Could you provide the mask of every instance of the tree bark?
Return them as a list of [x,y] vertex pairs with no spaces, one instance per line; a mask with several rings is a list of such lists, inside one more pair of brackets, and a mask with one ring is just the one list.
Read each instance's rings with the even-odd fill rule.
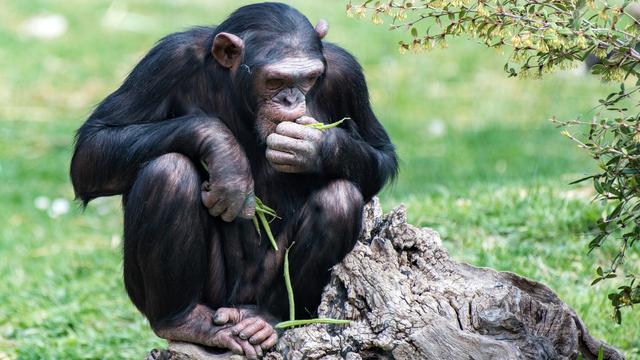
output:
[[[605,359],[624,359],[623,355],[614,348],[590,335],[581,319],[546,286],[511,273],[476,267],[454,261],[443,247],[437,233],[427,228],[419,229],[407,223],[405,208],[401,206],[384,216],[375,198],[365,209],[363,232],[353,251],[333,269],[330,282],[324,290],[318,317],[353,320],[349,325],[311,325],[287,330],[281,336],[276,348],[264,357],[271,360],[291,359],[577,359],[580,353],[584,359],[596,359],[601,348]],[[203,360],[236,358],[228,354],[212,354],[197,346],[183,343],[171,343],[168,350],[154,350],[147,359],[176,359]]]

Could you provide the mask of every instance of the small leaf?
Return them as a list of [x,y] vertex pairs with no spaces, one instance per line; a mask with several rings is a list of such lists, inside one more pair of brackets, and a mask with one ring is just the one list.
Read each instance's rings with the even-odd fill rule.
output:
[[596,190],[599,194],[604,194],[605,191],[601,184],[596,177],[595,179],[594,177],[594,186]]
[[586,176],[588,177],[581,178],[577,180],[570,182],[569,185],[573,185],[584,181],[594,177],[594,175],[590,175],[592,176]]
[[605,69],[605,67],[601,64],[597,64],[593,66],[592,65],[591,72],[592,74],[597,75],[602,74]]

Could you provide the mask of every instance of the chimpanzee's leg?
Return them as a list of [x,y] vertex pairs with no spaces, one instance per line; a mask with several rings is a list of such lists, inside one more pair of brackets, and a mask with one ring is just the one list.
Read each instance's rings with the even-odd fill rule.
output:
[[[274,346],[277,337],[269,325],[253,312],[245,309],[222,308],[226,301],[225,266],[219,220],[211,217],[201,202],[201,180],[197,170],[189,158],[179,154],[166,154],[148,163],[138,174],[133,186],[125,197],[125,225],[124,270],[125,286],[133,302],[148,319],[156,334],[164,339],[191,342],[216,347],[223,347],[252,358],[262,354],[262,350]],[[232,331],[233,324],[246,319],[270,335],[252,345],[245,339],[240,339]]]
[[149,319],[152,326],[159,326],[181,316],[199,302],[203,285],[206,278],[208,234],[207,223],[207,214],[200,201],[200,181],[197,171],[187,158],[178,154],[167,154],[150,162],[140,171],[134,184],[125,198],[125,219],[124,278],[126,288],[133,302]]
[[136,181],[126,196],[124,209],[125,217],[124,274],[125,286],[132,301],[149,320],[151,325],[159,336],[172,339],[200,342],[213,337],[212,319],[216,311],[201,304],[203,287],[211,267],[218,267],[220,277],[218,287],[207,290],[218,293],[207,298],[220,300],[220,304],[210,304],[215,307],[221,306],[224,295],[224,262],[222,258],[209,260],[210,218],[200,199],[201,180],[196,169],[188,158],[179,154],[166,154],[150,162],[138,173]]
[[[290,244],[295,241],[289,254],[290,272],[296,307],[296,320],[314,316],[319,304],[322,290],[329,280],[330,268],[342,260],[354,246],[361,229],[363,198],[358,188],[351,182],[344,180],[336,180],[312,194],[296,217],[288,224],[279,236],[278,243]],[[282,272],[280,270],[269,287],[265,288],[262,298],[262,306],[268,309],[271,313],[284,319],[288,318],[288,302]]]

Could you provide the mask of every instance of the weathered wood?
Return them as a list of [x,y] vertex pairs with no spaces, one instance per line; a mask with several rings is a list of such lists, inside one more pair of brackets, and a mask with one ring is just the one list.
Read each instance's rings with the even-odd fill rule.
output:
[[[354,250],[339,264],[334,267],[330,283],[325,289],[319,311],[319,316],[352,320],[351,325],[311,325],[288,330],[282,334],[276,349],[266,355],[267,359],[467,359],[576,359],[580,353],[586,359],[596,359],[599,349],[603,349],[605,359],[623,359],[622,353],[590,335],[581,319],[546,286],[511,273],[476,267],[454,261],[442,246],[438,234],[429,229],[419,229],[407,224],[405,210],[402,206],[383,217],[378,202],[367,205],[363,234]],[[170,350],[149,355],[151,359],[228,359],[229,355],[208,355],[192,344],[170,344]]]

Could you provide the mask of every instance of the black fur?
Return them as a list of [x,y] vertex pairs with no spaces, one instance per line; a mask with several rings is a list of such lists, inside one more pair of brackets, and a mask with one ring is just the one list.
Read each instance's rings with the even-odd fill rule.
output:
[[[351,250],[360,230],[362,206],[398,171],[393,144],[371,110],[365,78],[358,63],[345,49],[320,40],[309,21],[295,9],[283,4],[265,3],[242,7],[217,27],[199,27],[165,37],[138,63],[119,89],[102,101],[78,132],[71,167],[71,177],[77,198],[85,204],[96,197],[123,194],[125,225],[124,267],[126,288],[133,302],[149,319],[152,325],[171,323],[199,303],[213,308],[254,303],[277,316],[285,317],[287,304],[282,278],[282,251],[274,253],[267,240],[258,236],[251,221],[239,219],[226,223],[209,215],[199,199],[200,187],[208,173],[199,165],[204,156],[214,154],[214,167],[208,171],[223,173],[232,171],[237,157],[246,155],[250,161],[256,194],[283,217],[271,224],[281,249],[296,241],[291,254],[293,282],[300,317],[309,317],[318,305],[321,290],[328,280],[328,270]],[[324,170],[320,175],[276,173],[265,159],[265,145],[260,141],[254,128],[255,103],[250,78],[261,66],[281,59],[297,51],[320,59],[326,63],[326,71],[307,98],[308,110],[317,121],[330,122],[350,117],[341,127],[328,132],[322,150]],[[245,42],[244,64],[233,82],[229,71],[216,63],[211,54],[212,39],[221,31],[239,35]]]

